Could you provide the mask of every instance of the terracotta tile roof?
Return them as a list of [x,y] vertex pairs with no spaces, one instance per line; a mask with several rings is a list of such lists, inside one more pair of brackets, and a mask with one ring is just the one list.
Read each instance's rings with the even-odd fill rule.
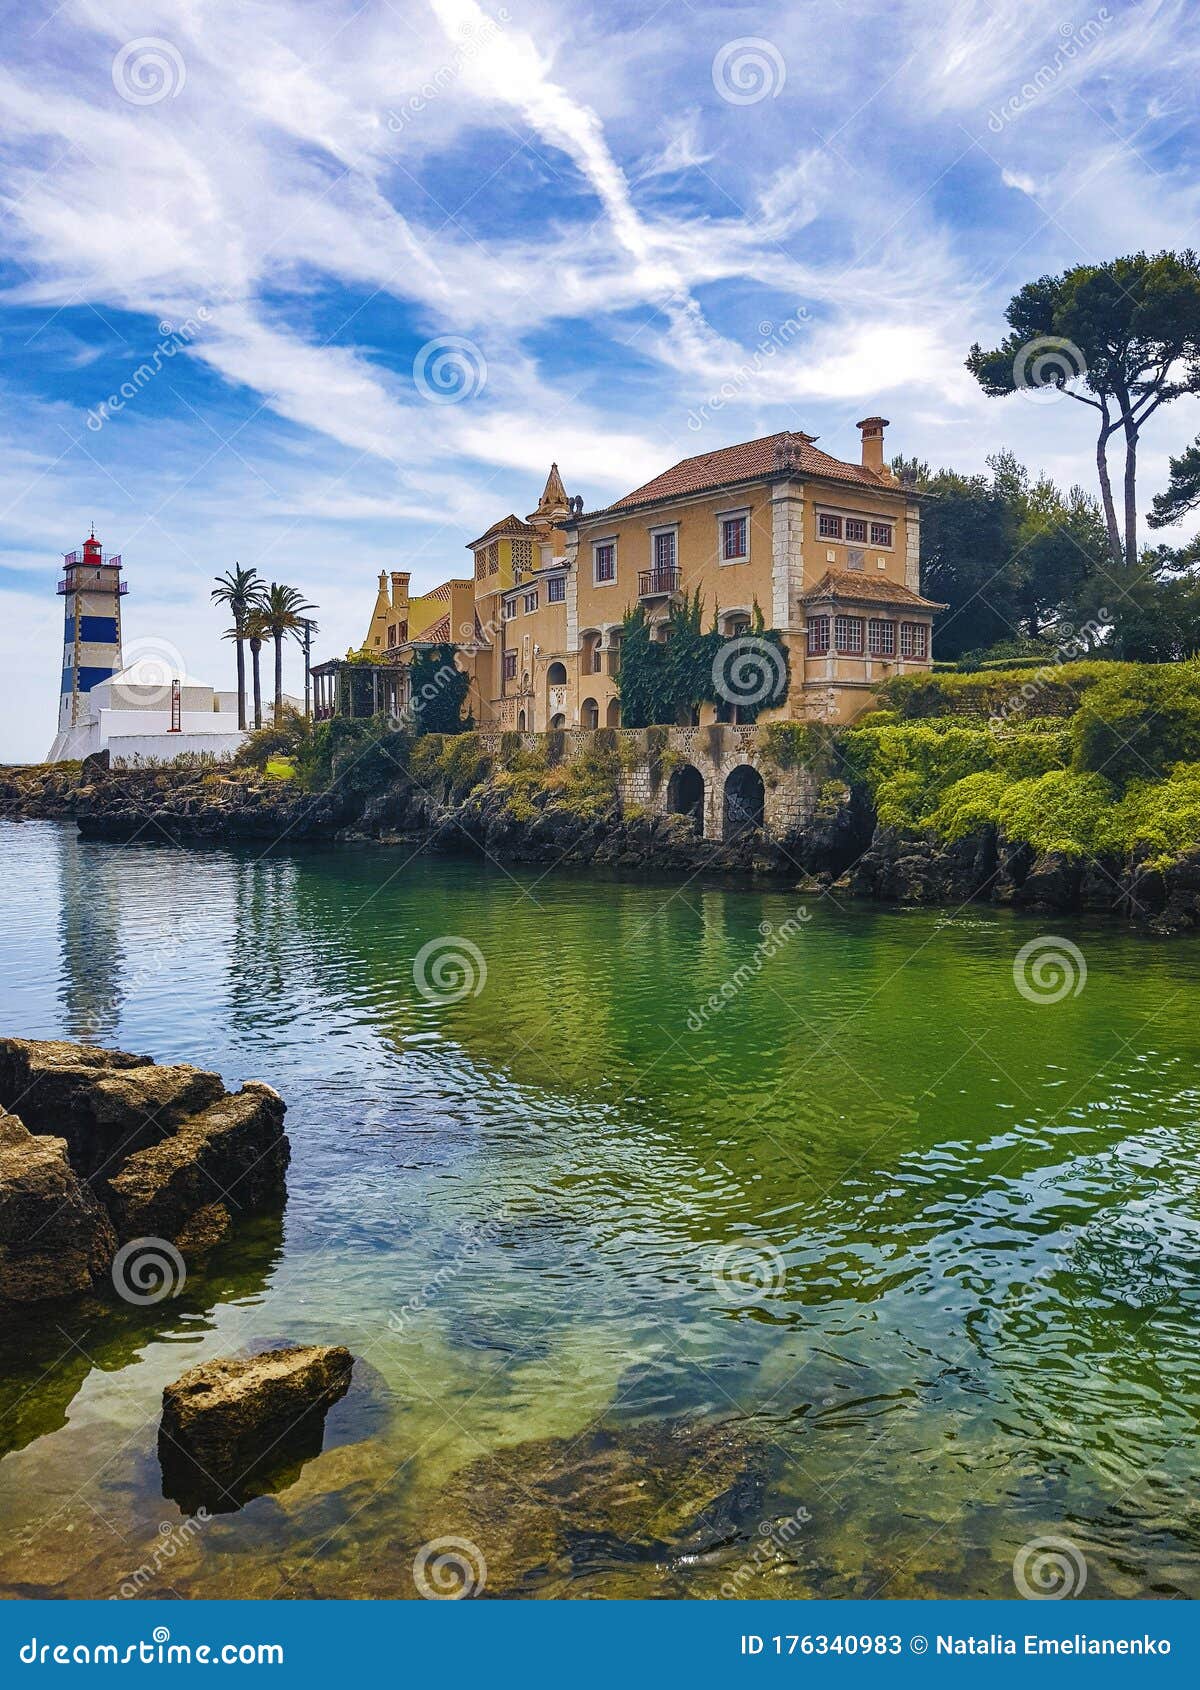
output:
[[443,643],[452,641],[451,616],[448,614],[420,631],[413,643]]
[[624,510],[753,479],[774,478],[786,472],[780,456],[789,451],[792,459],[791,473],[898,491],[898,485],[889,474],[881,474],[834,458],[816,448],[812,437],[801,432],[783,431],[775,434],[724,448],[680,461],[669,469],[604,509],[587,513],[588,517]]
[[800,602],[810,603],[832,598],[864,604],[888,605],[902,608],[935,611],[944,610],[948,606],[927,599],[902,584],[862,572],[830,569],[826,571],[820,581],[800,594]]
[[473,549],[484,543],[501,537],[533,535],[536,531],[533,527],[519,518],[515,514],[511,513],[491,526],[482,536],[468,543],[467,549]]

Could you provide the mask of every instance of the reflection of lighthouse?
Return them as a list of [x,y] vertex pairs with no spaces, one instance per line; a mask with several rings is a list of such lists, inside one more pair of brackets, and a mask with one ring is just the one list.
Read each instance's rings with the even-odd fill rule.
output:
[[121,580],[121,556],[104,554],[93,530],[80,551],[64,554],[65,570],[57,590],[66,600],[63,660],[58,728],[60,737],[91,720],[86,696],[96,684],[119,672],[122,667],[120,601],[127,588]]

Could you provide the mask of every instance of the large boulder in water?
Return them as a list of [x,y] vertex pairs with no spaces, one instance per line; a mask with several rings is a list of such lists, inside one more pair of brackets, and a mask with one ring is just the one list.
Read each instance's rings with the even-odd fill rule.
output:
[[15,1114],[0,1114],[0,1305],[29,1304],[86,1293],[109,1271],[118,1243],[109,1218],[69,1165],[64,1139],[32,1134]]
[[321,1452],[326,1412],[349,1388],[353,1366],[352,1354],[343,1346],[290,1346],[243,1358],[222,1358],[194,1367],[165,1389],[158,1445],[165,1494],[191,1513],[203,1506],[214,1512],[230,1512],[266,1488],[271,1475]]

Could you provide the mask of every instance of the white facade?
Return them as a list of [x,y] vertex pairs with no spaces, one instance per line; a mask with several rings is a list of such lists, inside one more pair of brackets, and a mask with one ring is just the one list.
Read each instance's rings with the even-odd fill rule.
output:
[[[237,750],[248,735],[238,727],[236,692],[220,692],[185,675],[174,679],[165,676],[160,662],[145,659],[93,686],[86,696],[87,719],[60,729],[46,761],[76,760],[106,749],[114,767],[152,760],[169,762],[184,754],[225,755]],[[178,683],[178,731],[172,730],[172,694]],[[302,701],[285,695],[285,706],[302,710]],[[273,718],[273,704],[264,704],[264,720]]]

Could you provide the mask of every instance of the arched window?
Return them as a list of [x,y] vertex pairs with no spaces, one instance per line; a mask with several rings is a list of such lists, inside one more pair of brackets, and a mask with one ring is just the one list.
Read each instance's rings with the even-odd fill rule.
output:
[[593,630],[585,633],[582,638],[582,673],[587,674],[602,673],[601,635],[599,631]]
[[517,724],[517,728],[520,733],[526,731],[526,711],[523,709],[518,712]]
[[583,701],[581,708],[581,726],[586,729],[596,729],[599,725],[599,708],[596,700],[589,697]]
[[606,725],[610,727],[619,727],[621,723],[621,710],[619,698],[614,697],[609,700],[606,713]]
[[555,661],[549,665],[547,672],[547,681],[549,685],[565,685],[567,681],[567,673],[565,665],[560,661]]
[[565,715],[561,713],[557,713],[551,718],[550,725],[550,729],[555,730],[564,729],[566,725],[566,720]]

